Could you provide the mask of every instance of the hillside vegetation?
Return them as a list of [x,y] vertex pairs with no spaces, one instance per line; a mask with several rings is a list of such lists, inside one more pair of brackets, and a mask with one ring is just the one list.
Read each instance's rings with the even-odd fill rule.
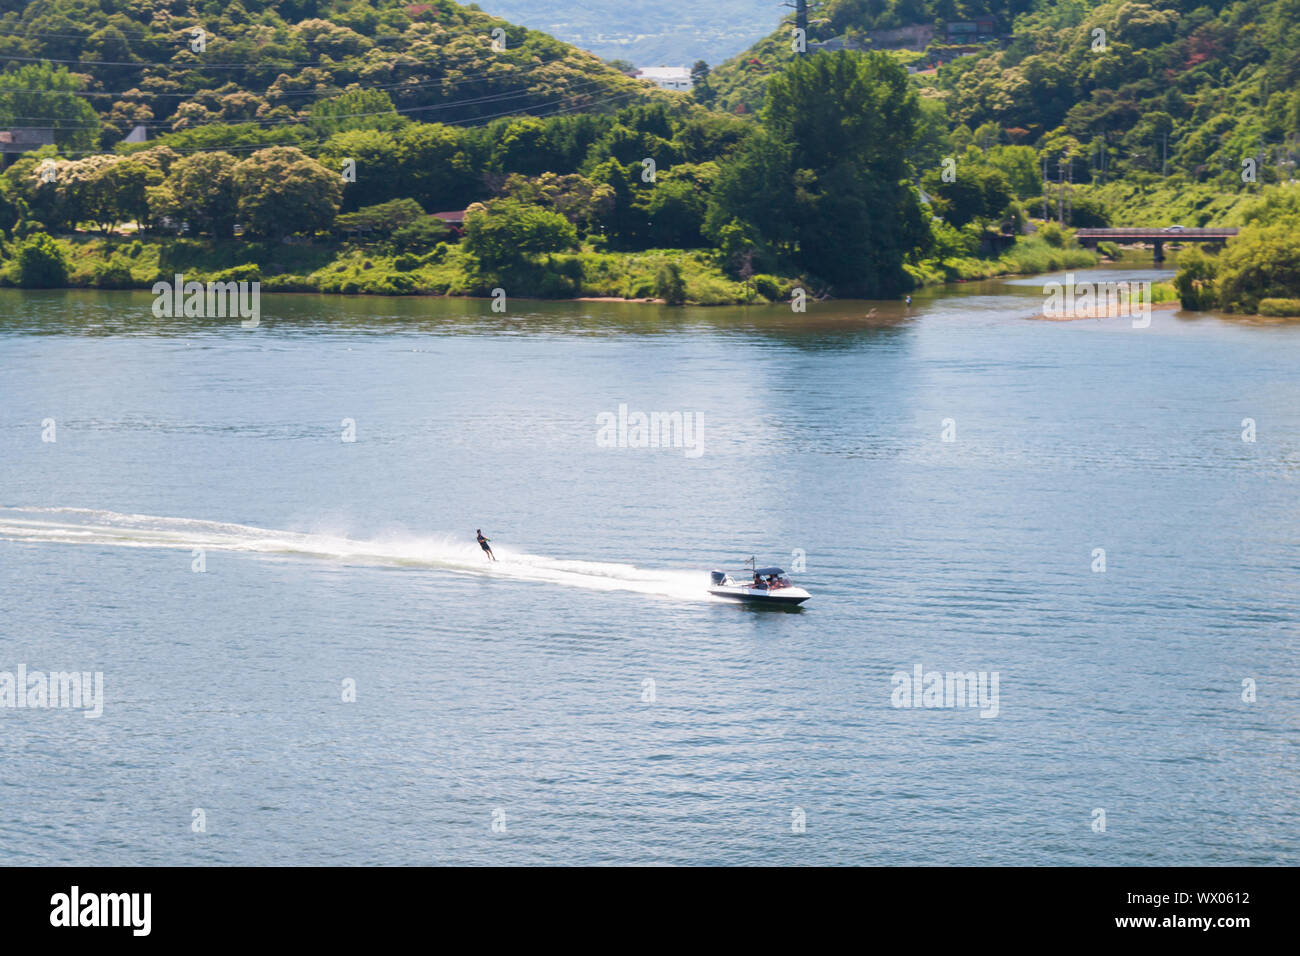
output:
[[[589,53],[450,0],[405,3],[394,0],[238,0],[189,4],[170,0],[36,0],[30,3],[0,2],[0,62],[7,66],[0,92],[0,122],[31,126],[35,118],[53,118],[61,147],[84,152],[111,147],[138,124],[157,134],[217,123],[255,123],[272,143],[303,137],[320,128],[387,113],[418,120],[458,123],[529,112],[607,112],[646,96],[646,89]],[[41,95],[45,88],[81,91],[77,98]],[[310,121],[306,130],[293,124]]]
[[[1283,3],[1229,4],[1217,10],[1127,3],[975,4],[832,2],[813,10],[811,38],[869,42],[869,30],[991,12],[1014,35],[960,51],[935,39],[926,51],[810,53],[795,60],[783,30],[762,41],[743,67],[698,68],[695,95],[660,92],[565,44],[447,0],[410,4],[333,0],[187,5],[140,0],[42,0],[0,5],[0,123],[55,128],[55,145],[27,153],[0,177],[0,227],[7,231],[0,282],[114,284],[147,282],[150,269],[178,257],[255,270],[268,285],[334,291],[483,293],[504,283],[521,295],[619,294],[701,302],[782,298],[797,285],[816,294],[888,296],[920,283],[1091,262],[1071,241],[1069,227],[1176,214],[1190,225],[1244,216],[1244,204],[1288,174],[1285,157],[1297,113],[1294,48]],[[278,243],[314,245],[324,260],[294,264],[265,251]],[[1066,226],[1021,235],[1044,209],[1068,209]],[[1229,160],[1254,136],[1255,177],[1246,182]],[[468,209],[461,235],[434,215]],[[124,232],[145,251],[127,255],[116,238]],[[149,131],[146,143],[121,142],[136,125]],[[907,73],[936,58],[945,62],[936,73]],[[1055,179],[1073,182],[1063,203]],[[1258,7],[1259,28],[1242,19]]]
[[[1288,198],[1300,153],[1300,0],[1243,0],[1209,4],[1180,0],[1146,3],[1129,0],[974,0],[970,3],[917,0],[832,0],[813,7],[808,41],[871,48],[875,43],[898,44],[898,37],[872,32],[922,24],[931,39],[891,53],[913,69],[912,82],[922,98],[921,130],[908,155],[920,183],[937,199],[948,224],[960,227],[974,209],[989,215],[1007,190],[1028,214],[1064,217],[1071,226],[1247,226],[1222,263],[1235,271],[1245,258],[1255,260],[1253,278],[1225,285],[1220,273],[1213,301],[1221,308],[1253,310],[1260,299],[1300,294],[1289,282],[1291,250],[1276,241],[1295,203]],[[698,97],[718,108],[747,117],[762,109],[774,81],[794,58],[791,22],[746,51],[713,69]],[[996,17],[996,35],[960,47],[950,42],[946,25],[981,15]],[[1273,233],[1260,239],[1261,209],[1279,209]],[[1195,281],[1206,287],[1210,266],[1200,266]],[[1212,301],[1188,295],[1184,303]],[[1247,287],[1270,295],[1240,292]]]

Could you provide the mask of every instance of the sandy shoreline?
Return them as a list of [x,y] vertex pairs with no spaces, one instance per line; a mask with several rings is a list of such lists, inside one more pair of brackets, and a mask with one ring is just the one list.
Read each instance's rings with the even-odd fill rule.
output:
[[[1025,317],[1029,319],[1057,322],[1065,322],[1089,319],[1122,318],[1130,318],[1142,314],[1141,310],[1119,309],[1110,309],[1106,310],[1095,310],[1088,312],[1081,312],[1077,311],[1072,314],[1056,315],[1047,315],[1041,311],[1029,314]],[[1154,304],[1150,306],[1151,311],[1176,311],[1181,309],[1181,304],[1175,301]]]

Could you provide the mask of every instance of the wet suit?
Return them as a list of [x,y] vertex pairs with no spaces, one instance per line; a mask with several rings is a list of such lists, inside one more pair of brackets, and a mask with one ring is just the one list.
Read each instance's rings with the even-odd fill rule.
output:
[[489,545],[489,539],[486,539],[481,533],[481,529],[479,529],[476,534],[477,540],[480,546],[485,553],[491,560],[496,561],[495,557]]

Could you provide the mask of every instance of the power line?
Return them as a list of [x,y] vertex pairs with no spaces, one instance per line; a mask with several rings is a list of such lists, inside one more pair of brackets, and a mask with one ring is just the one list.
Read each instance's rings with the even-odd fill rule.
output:
[[[318,121],[334,121],[350,119],[401,115],[450,109],[546,93],[529,87],[436,104],[365,112],[333,114],[319,117]],[[195,128],[214,126],[257,125],[267,127],[294,125],[312,125],[312,117],[306,119],[282,118],[267,120],[254,119],[232,122],[199,123]],[[10,119],[36,124],[58,124],[59,129],[100,129],[102,124],[68,124],[56,117],[40,117],[14,116]],[[591,79],[565,94],[569,97],[579,95],[603,84],[603,80]],[[157,128],[175,125],[167,120],[136,122],[131,125]],[[631,89],[631,93],[644,91]]]
[[[373,47],[337,58],[329,56],[323,60],[319,57],[304,60],[282,55],[272,55],[259,62],[204,62],[201,69],[266,69],[273,63],[290,66],[305,67],[336,65],[350,59],[363,59],[374,53],[390,53],[395,51]],[[177,63],[175,59],[164,61],[137,60],[127,61],[107,61],[12,54],[0,51],[0,60],[10,60],[22,62],[47,62],[65,65],[83,65],[146,68],[150,67],[173,68],[199,68],[184,61]],[[181,46],[175,55],[191,54],[197,57],[202,51],[195,51],[188,45],[194,30],[203,28],[199,23],[177,29],[175,33],[157,36],[158,41],[180,42]],[[240,43],[251,38],[247,36],[224,36],[205,33],[205,42],[211,42],[217,46]],[[392,35],[385,39],[400,40],[412,44],[432,37],[417,35]],[[7,34],[16,39],[30,39],[22,34]],[[259,47],[250,52],[259,53],[265,47]],[[8,35],[0,30],[0,37]],[[497,52],[512,52],[508,49]]]
[[[105,24],[88,34],[70,34],[35,31],[0,30],[0,37],[12,37],[18,39],[47,38],[72,39],[89,41],[98,30],[114,27],[128,40],[151,42],[163,38],[171,37],[176,33],[187,33],[203,26],[199,23],[174,27],[171,32],[140,34],[128,33],[110,22]],[[409,40],[407,34],[388,34],[369,37],[359,31],[352,30],[356,35],[375,42],[385,42],[391,40]],[[304,20],[294,24],[286,22],[286,26],[300,25]]]
[[[216,92],[212,90],[182,91],[155,91],[134,89],[123,91],[54,90],[14,89],[0,87],[0,95],[7,93],[18,93],[43,95],[100,96],[119,96],[146,97],[161,96],[192,97],[204,92]],[[419,89],[427,86],[440,85],[455,86],[479,81],[486,77],[505,76],[507,72],[499,69],[490,69],[479,73],[463,75],[455,79],[437,78],[414,81],[410,79],[366,87],[363,89],[386,90]],[[562,58],[531,66],[511,74],[510,79],[528,75],[565,62]],[[274,93],[276,97],[318,95],[320,90],[294,90]],[[420,61],[416,66],[436,66],[445,68],[445,64]],[[341,96],[352,91],[344,90],[327,98]]]
[[[544,118],[611,103],[627,98],[643,91],[637,90],[628,90],[617,94],[592,101],[559,108],[547,113],[521,112],[517,110],[509,110],[461,121],[446,122],[441,125],[459,128],[474,128],[507,116],[523,116]],[[177,152],[190,155],[209,152],[244,152],[299,144],[273,143],[186,147],[171,146],[165,143],[155,144],[165,146]],[[59,152],[60,158],[66,159],[96,155],[124,155],[120,154],[108,154],[94,150]],[[537,105],[534,109],[540,109],[572,99],[582,94],[572,94],[550,102]],[[212,126],[230,126],[239,124],[208,124]],[[133,154],[125,154],[124,158],[129,158]],[[303,127],[309,124],[299,123]]]

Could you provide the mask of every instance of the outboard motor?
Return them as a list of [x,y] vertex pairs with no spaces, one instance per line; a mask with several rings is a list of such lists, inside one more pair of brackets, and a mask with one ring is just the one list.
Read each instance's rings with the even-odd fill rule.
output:
[[713,570],[711,573],[711,581],[714,586],[721,586],[724,584],[726,576],[724,572],[717,570]]

